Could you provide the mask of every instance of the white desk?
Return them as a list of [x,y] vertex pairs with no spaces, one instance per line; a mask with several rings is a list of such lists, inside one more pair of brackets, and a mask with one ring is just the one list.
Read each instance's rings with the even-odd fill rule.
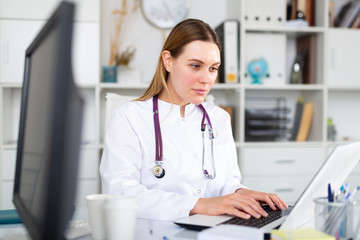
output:
[[[148,220],[144,219],[137,219],[135,234],[135,240],[163,240],[164,235],[170,240],[183,240],[196,239],[198,232],[194,231],[186,230],[182,228],[171,222],[153,221]],[[23,234],[26,233],[26,228],[21,224],[10,224],[6,225],[0,225],[0,240],[6,240],[8,239],[25,240],[27,236]],[[92,240],[93,238],[89,235],[76,239],[87,240]]]

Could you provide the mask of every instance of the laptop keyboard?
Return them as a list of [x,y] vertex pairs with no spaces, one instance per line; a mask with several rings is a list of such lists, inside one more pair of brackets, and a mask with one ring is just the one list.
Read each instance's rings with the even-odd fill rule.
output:
[[282,211],[279,209],[275,210],[271,209],[269,205],[262,205],[263,209],[268,213],[268,217],[262,217],[258,219],[253,217],[249,219],[244,219],[237,217],[232,218],[222,223],[223,224],[230,224],[246,226],[258,228],[260,228],[284,216],[289,214],[292,208],[290,205],[286,210]]

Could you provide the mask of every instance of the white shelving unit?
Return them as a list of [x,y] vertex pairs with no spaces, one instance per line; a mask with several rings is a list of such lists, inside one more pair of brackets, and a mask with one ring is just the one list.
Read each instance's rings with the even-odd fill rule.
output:
[[[285,97],[289,106],[292,110],[293,117],[296,99],[301,96],[307,101],[313,102],[315,109],[310,133],[306,142],[246,142],[244,135],[244,114],[240,115],[240,142],[239,147],[240,159],[240,166],[243,176],[244,184],[252,188],[279,194],[287,202],[294,203],[304,189],[333,147],[339,144],[360,140],[360,134],[356,121],[360,117],[356,110],[359,103],[360,72],[356,70],[355,63],[360,50],[357,45],[360,40],[360,31],[349,29],[335,29],[329,27],[328,8],[328,0],[315,1],[315,27],[289,27],[267,24],[257,25],[253,21],[249,21],[249,17],[257,14],[247,12],[249,0],[241,1],[240,17],[241,27],[240,47],[241,59],[240,74],[243,78],[241,87],[241,108],[239,112],[243,113],[248,103],[248,97]],[[262,85],[248,85],[245,78],[246,68],[249,61],[244,53],[248,50],[247,37],[248,35],[256,34],[260,36],[285,35],[286,39],[286,46],[277,46],[271,45],[266,47],[276,49],[286,49],[286,65],[285,82],[279,85],[266,82]],[[289,77],[291,65],[295,56],[296,46],[296,39],[301,36],[315,34],[317,37],[316,84],[290,84]],[[327,117],[333,118],[337,131],[337,139],[334,143],[327,141]],[[351,175],[348,180],[353,187],[359,184],[360,180],[359,166]],[[286,1],[274,1],[272,9],[286,7]],[[281,60],[268,63],[277,64]]]
[[[61,0],[37,0],[33,1],[19,0],[10,1],[0,0],[0,85],[0,182],[0,209],[14,208],[12,201],[16,160],[16,155],[22,86],[25,51],[58,4]],[[99,149],[98,132],[93,130],[98,128],[98,119],[99,106],[97,105],[98,91],[100,57],[100,0],[74,0],[77,6],[75,16],[73,53],[72,60],[74,75],[80,93],[85,99],[82,145],[80,151],[80,169],[78,183],[77,206],[86,207],[85,196],[90,193],[99,192],[99,184],[98,168],[99,160]]]
[[[348,142],[360,140],[360,129],[356,127],[360,116],[357,109],[360,103],[360,73],[356,67],[357,58],[360,54],[358,43],[360,39],[360,30],[332,29],[328,27],[328,0],[316,1],[315,27],[286,27],[279,24],[258,25],[249,19],[247,2],[256,0],[228,1],[219,0],[219,4],[227,4],[229,9],[229,18],[237,18],[240,22],[240,84],[215,84],[211,92],[217,104],[231,105],[234,110],[234,135],[239,157],[239,164],[243,177],[244,184],[257,190],[278,193],[286,202],[293,203],[334,146]],[[1,47],[0,56],[0,167],[0,208],[12,208],[11,200],[16,152],[17,130],[20,106],[24,51],[59,0],[37,0],[38,4],[29,4],[27,0],[14,0],[10,1],[0,0],[0,39]],[[83,128],[79,181],[78,206],[85,206],[85,195],[101,191],[98,169],[103,147],[105,109],[105,94],[111,92],[129,96],[140,96],[147,87],[147,84],[120,84],[100,83],[100,4],[100,0],[77,1],[79,5],[79,17],[75,23],[78,35],[75,39],[74,73],[80,92],[86,101]],[[244,115],[245,109],[250,104],[249,98],[270,97],[284,97],[293,115],[296,98],[301,97],[314,103],[315,109],[313,121],[308,140],[304,142],[246,142],[244,133],[245,123]],[[247,81],[246,70],[248,62],[246,51],[250,51],[258,46],[246,40],[253,34],[267,37],[276,36],[282,39],[282,46],[266,46],[266,42],[262,43],[262,48],[267,47],[271,50],[282,49],[284,59],[277,61],[276,51],[271,64],[281,64],[278,69],[283,69],[281,75],[274,76],[282,80],[272,82],[265,80],[263,85],[252,85]],[[317,71],[316,84],[289,84],[289,70],[294,58],[296,49],[296,37],[317,34]],[[338,139],[334,142],[327,142],[327,117],[332,117],[337,130]],[[360,166],[351,175],[349,182],[354,184],[360,182]],[[285,11],[285,0],[264,1],[273,3],[275,8]],[[17,6],[26,6],[27,12]]]

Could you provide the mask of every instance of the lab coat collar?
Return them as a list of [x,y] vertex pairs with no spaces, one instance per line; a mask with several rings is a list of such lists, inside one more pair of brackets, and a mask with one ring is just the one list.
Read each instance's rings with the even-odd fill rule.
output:
[[[180,106],[163,101],[159,99],[158,98],[158,103],[160,119],[161,119],[167,115],[171,110],[171,116],[177,117],[181,118],[180,111]],[[191,114],[194,110],[197,110],[197,105],[191,103],[185,106],[185,118]],[[153,98],[152,98],[148,100],[152,107],[152,104]]]

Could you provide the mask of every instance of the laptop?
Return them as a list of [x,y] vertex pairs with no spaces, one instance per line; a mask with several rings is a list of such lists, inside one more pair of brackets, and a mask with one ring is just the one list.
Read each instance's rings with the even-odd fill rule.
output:
[[[315,205],[313,200],[318,197],[326,197],[329,182],[333,189],[339,189],[352,171],[360,161],[360,142],[356,142],[337,146],[328,157],[315,175],[299,198],[289,211],[284,212],[279,218],[266,224],[259,228],[269,233],[273,228],[286,229],[294,229],[304,227],[312,226],[313,222]],[[235,219],[233,216],[224,215],[220,216],[213,216],[197,214],[176,220],[174,223],[188,229],[199,230],[224,224]]]

